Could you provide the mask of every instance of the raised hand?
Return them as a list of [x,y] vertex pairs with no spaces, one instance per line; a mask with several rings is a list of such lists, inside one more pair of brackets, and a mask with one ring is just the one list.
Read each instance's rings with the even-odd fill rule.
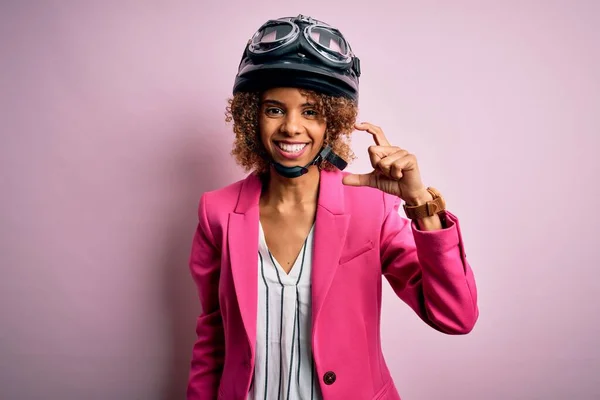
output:
[[421,204],[431,199],[431,195],[427,191],[422,181],[416,157],[404,149],[390,144],[381,128],[370,123],[356,123],[355,128],[360,131],[366,131],[372,135],[376,145],[370,146],[368,150],[373,172],[366,174],[353,174],[343,177],[343,184],[351,186],[369,186],[399,197],[409,204]]

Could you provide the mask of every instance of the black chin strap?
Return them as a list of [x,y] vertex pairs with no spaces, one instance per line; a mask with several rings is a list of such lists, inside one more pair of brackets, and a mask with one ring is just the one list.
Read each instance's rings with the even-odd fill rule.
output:
[[294,178],[299,177],[307,173],[309,166],[319,164],[323,159],[329,162],[337,168],[343,170],[347,167],[347,162],[333,152],[332,148],[326,144],[312,162],[303,167],[301,166],[288,167],[272,161],[272,164],[277,173],[282,176],[288,178]]

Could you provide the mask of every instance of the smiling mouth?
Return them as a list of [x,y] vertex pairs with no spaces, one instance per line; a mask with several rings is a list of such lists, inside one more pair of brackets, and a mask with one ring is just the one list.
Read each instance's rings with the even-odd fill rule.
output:
[[294,154],[301,152],[308,144],[309,143],[295,144],[291,144],[280,142],[275,142],[276,146],[282,150],[287,153]]

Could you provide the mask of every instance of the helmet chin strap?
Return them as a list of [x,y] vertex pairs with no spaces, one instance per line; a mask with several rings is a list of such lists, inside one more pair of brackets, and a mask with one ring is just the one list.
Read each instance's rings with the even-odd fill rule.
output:
[[339,169],[343,170],[347,167],[347,162],[333,152],[332,148],[328,145],[325,145],[316,157],[308,164],[303,167],[301,166],[287,167],[273,161],[271,163],[278,174],[286,178],[297,178],[307,173],[309,166],[319,164],[322,160],[326,160]]

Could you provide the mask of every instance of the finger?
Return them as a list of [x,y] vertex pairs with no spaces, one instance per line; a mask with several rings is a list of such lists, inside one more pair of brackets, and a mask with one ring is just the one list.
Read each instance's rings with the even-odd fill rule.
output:
[[343,177],[342,184],[349,186],[360,186],[377,187],[376,183],[377,181],[374,172],[367,174],[350,174]]
[[357,130],[366,131],[372,135],[376,144],[379,146],[390,146],[389,142],[385,136],[382,129],[379,127],[370,123],[365,122],[361,123],[354,124]]
[[392,166],[401,159],[409,154],[406,150],[399,149],[390,154],[385,157],[381,158],[374,167],[376,170],[380,170],[386,176],[390,176],[390,171]]
[[411,171],[417,168],[417,164],[416,157],[412,154],[407,154],[395,160],[389,167],[385,173],[387,177],[397,180],[401,179],[407,171]]
[[367,122],[363,122],[355,124],[355,127],[357,130],[366,131],[372,135],[375,141],[378,146],[389,146],[391,145],[385,136],[382,129],[377,126]]
[[386,157],[386,152],[379,146],[373,146],[375,145],[368,147],[368,152],[371,164],[374,169],[375,169],[382,159]]
[[396,146],[379,146],[371,145],[368,149],[369,156],[371,164],[374,169],[379,164],[381,160],[390,156],[390,155],[402,150]]

